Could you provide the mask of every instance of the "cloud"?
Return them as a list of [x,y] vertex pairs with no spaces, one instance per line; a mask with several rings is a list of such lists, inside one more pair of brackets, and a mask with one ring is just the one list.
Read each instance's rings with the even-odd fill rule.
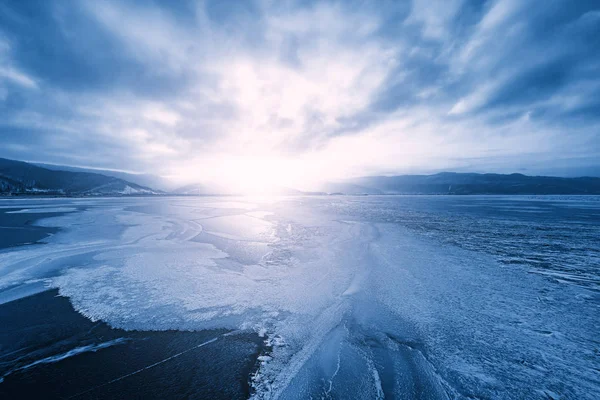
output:
[[600,27],[600,10],[587,3],[551,0],[542,8],[530,1],[503,0],[442,2],[436,6],[420,0],[409,2],[249,2],[193,1],[158,3],[110,1],[99,2],[17,1],[0,7],[0,130],[3,156],[32,160],[179,175],[208,174],[210,166],[265,160],[288,167],[291,175],[318,178],[378,173],[413,172],[458,168],[511,168],[528,162],[540,170],[554,157],[591,160],[600,154]]
[[25,74],[19,71],[9,67],[0,67],[0,79],[7,80],[17,84],[26,88],[36,89],[37,85],[35,81],[31,78]]
[[414,22],[421,25],[423,37],[429,39],[442,40],[451,35],[453,26],[453,22],[462,5],[463,0],[413,0],[411,13],[406,22]]

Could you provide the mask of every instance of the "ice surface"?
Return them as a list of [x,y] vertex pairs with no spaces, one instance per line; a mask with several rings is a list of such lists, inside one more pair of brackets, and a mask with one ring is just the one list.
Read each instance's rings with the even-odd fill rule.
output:
[[18,214],[39,213],[63,213],[76,211],[77,209],[73,207],[38,207],[36,208],[27,208],[15,211],[7,211],[6,214]]
[[597,356],[599,256],[595,243],[600,229],[596,198],[548,200],[481,196],[470,198],[325,197],[288,199],[270,202],[240,199],[171,198],[63,200],[52,207],[77,207],[77,211],[39,221],[40,225],[66,228],[40,244],[0,252],[0,292],[14,297],[41,281],[60,290],[84,316],[126,329],[163,330],[196,330],[212,328],[252,329],[265,337],[269,352],[260,356],[260,365],[253,378],[256,398],[518,398],[547,398],[549,392],[568,398],[591,399],[600,397],[599,361]]
[[104,342],[76,347],[63,353],[46,357],[21,366],[7,372],[0,378],[0,383],[7,376],[16,372],[31,368],[41,364],[48,364],[55,363],[80,354],[88,352],[96,352],[103,349],[124,343],[128,340],[124,338],[119,338]]
[[262,241],[268,242],[272,239],[273,231],[273,224],[269,222],[254,216],[241,214],[242,215],[232,215],[203,219],[201,223],[205,231],[216,236],[237,240]]

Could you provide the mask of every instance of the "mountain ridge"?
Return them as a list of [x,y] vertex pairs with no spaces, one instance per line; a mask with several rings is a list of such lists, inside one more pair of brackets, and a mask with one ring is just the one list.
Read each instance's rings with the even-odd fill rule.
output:
[[25,194],[38,195],[42,194],[51,195],[76,195],[87,196],[149,194],[159,194],[159,192],[150,188],[117,178],[95,173],[52,170],[37,166],[33,164],[21,161],[0,158],[0,194],[21,195]]
[[506,174],[488,173],[470,173],[442,172],[436,174],[426,175],[369,176],[351,179],[345,182],[372,190],[379,190],[383,194],[451,194],[458,195],[481,194],[600,194],[600,178],[594,177],[578,177],[572,178],[544,176],[530,176],[519,173]]
[[162,177],[150,174],[139,174],[120,171],[101,169],[78,167],[56,164],[52,164],[32,162],[29,163],[46,169],[57,171],[82,172],[99,174],[110,177],[113,177],[145,187],[160,191],[169,192],[176,188],[176,185],[172,184],[166,179]]
[[[519,173],[510,174],[461,172],[441,172],[436,174],[422,175],[367,176],[325,183],[315,191],[307,192],[285,187],[266,195],[487,195],[600,195],[600,177],[577,177],[530,176]],[[161,194],[184,195],[242,195],[234,190],[215,185],[191,184],[166,192],[117,177],[118,176],[156,177],[152,175],[139,175],[116,172],[116,177],[75,167],[52,165],[51,169],[36,164],[0,158],[0,194],[37,195],[97,196],[110,195],[156,195]]]

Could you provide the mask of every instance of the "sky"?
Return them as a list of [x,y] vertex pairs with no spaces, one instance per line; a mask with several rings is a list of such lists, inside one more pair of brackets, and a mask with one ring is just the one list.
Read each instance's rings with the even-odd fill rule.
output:
[[600,176],[600,0],[546,0],[278,1],[184,0],[162,1],[121,1],[7,0],[0,2],[0,157],[40,162],[158,174],[183,182],[214,180],[232,183],[258,182],[307,187],[321,180],[367,175],[458,171]]

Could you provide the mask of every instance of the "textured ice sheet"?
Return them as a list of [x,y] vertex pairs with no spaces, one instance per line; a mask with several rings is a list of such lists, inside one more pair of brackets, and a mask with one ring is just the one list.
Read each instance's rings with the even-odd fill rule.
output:
[[259,241],[267,242],[272,241],[274,237],[273,224],[269,222],[251,215],[240,214],[242,215],[232,215],[203,219],[201,223],[205,231],[214,235],[230,239],[238,240]]
[[6,214],[16,214],[47,213],[64,213],[76,211],[77,209],[73,207],[37,207],[35,208],[26,208],[14,211],[7,211]]
[[[398,205],[399,199],[325,198],[292,199],[263,203],[226,200],[222,209],[216,199],[116,199],[77,204],[82,210],[39,222],[46,225],[67,228],[49,239],[48,243],[0,253],[0,290],[44,281],[58,288],[84,316],[126,329],[163,330],[195,330],[218,327],[255,330],[266,337],[269,350],[253,378],[256,398],[521,398],[546,398],[554,393],[567,398],[594,399],[600,395],[595,333],[599,331],[597,293],[590,287],[550,280],[516,264],[501,264],[481,239],[483,232],[470,237],[474,225],[469,215],[451,213],[447,210],[492,210],[497,220],[487,223],[489,235],[497,235],[498,226],[514,226],[514,214],[527,215],[518,220],[524,226],[544,227],[542,223],[515,205],[487,198],[478,203],[448,201],[441,210],[432,202],[427,215],[419,202]],[[442,225],[449,235],[462,235],[465,242],[460,245],[439,239]],[[549,213],[547,204],[536,199],[531,203],[521,199],[525,210],[537,207]],[[535,246],[528,244],[512,257],[522,257]],[[591,255],[587,274],[597,276]],[[585,220],[585,213],[568,214]],[[482,251],[472,251],[479,240]],[[419,221],[423,230],[414,228]]]

